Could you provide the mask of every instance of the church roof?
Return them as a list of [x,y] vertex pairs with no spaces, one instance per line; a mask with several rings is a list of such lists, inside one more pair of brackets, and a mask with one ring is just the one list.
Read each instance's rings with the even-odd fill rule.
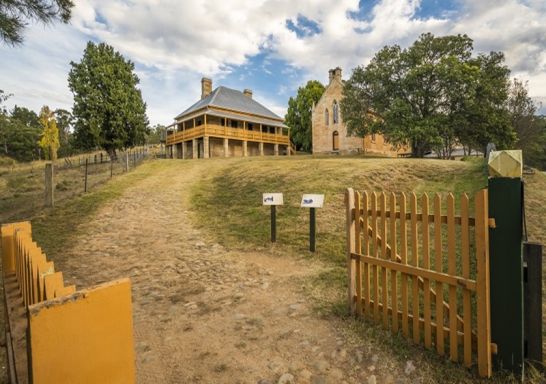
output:
[[249,97],[245,95],[240,91],[222,86],[218,87],[207,96],[194,104],[174,118],[177,119],[203,108],[216,107],[249,114],[256,115],[269,119],[277,120],[281,120],[283,119],[261,104]]

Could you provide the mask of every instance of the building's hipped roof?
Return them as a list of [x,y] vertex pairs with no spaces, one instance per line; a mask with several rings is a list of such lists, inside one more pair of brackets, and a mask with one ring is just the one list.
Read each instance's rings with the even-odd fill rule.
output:
[[262,116],[269,119],[282,120],[282,118],[251,98],[245,95],[240,91],[220,86],[203,99],[197,102],[176,117],[175,119],[178,119],[186,115],[205,107],[214,107],[223,108],[239,112]]

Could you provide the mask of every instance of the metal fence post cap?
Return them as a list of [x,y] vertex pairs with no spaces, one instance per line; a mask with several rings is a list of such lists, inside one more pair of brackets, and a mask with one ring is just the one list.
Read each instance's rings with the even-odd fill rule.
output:
[[490,177],[498,177],[521,178],[523,169],[522,150],[504,150],[502,151],[492,151],[489,156],[488,161],[488,171]]

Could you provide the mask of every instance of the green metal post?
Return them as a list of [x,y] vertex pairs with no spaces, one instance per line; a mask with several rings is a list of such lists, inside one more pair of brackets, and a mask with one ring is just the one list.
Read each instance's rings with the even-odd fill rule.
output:
[[495,220],[495,226],[489,230],[490,246],[490,294],[491,316],[491,341],[497,345],[498,353],[493,359],[498,369],[507,369],[523,377],[524,366],[523,362],[524,356],[523,275],[522,240],[522,211],[523,197],[522,182],[521,178],[497,177],[490,177],[489,182],[489,217]]
[[271,242],[276,242],[276,207],[275,205],[271,205]]
[[314,208],[310,208],[310,250],[311,252],[315,252],[316,248],[316,209]]

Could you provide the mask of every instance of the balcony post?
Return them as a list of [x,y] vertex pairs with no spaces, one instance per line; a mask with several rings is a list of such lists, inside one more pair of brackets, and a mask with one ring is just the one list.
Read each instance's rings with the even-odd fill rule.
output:
[[193,140],[192,138],[192,159],[197,159],[198,157],[198,140],[194,138]]
[[264,144],[265,143],[261,142],[259,144],[259,150],[260,156],[263,156],[264,154]]
[[247,140],[243,140],[243,156],[246,157],[248,156],[247,144]]
[[182,159],[185,159],[187,155],[187,143],[188,142],[184,141],[182,143]]
[[277,156],[279,155],[279,144],[274,144],[274,155]]
[[223,141],[224,147],[224,157],[229,157],[229,142],[228,138],[224,138],[224,143]]
[[[209,148],[210,150],[209,143],[209,138],[208,136],[204,136],[203,139],[203,156],[205,159],[209,158]],[[206,116],[205,114],[205,118],[206,120]],[[205,128],[206,130],[206,126],[205,124]]]

